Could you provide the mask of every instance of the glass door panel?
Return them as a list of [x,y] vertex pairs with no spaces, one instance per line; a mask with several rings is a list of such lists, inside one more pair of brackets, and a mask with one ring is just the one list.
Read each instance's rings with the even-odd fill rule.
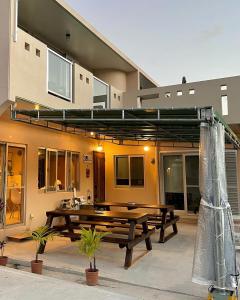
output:
[[4,211],[5,202],[4,195],[5,177],[5,145],[1,144],[0,145],[0,228],[2,223],[3,225]]
[[164,181],[165,203],[169,205],[174,205],[176,210],[184,210],[184,195],[183,172],[183,160],[182,155],[165,155],[167,156],[163,156],[163,161]]
[[6,225],[18,224],[23,222],[24,210],[25,181],[25,148],[21,147],[13,146],[8,146],[7,150],[7,175],[6,198]]
[[199,188],[199,157],[196,155],[187,155],[189,156],[185,156],[185,160],[186,178],[186,183],[187,203],[187,209],[190,213],[191,212],[197,213],[199,209],[200,201],[201,198]]

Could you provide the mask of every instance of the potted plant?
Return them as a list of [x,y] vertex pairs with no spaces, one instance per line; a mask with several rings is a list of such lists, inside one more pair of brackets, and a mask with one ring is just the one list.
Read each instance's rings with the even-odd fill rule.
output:
[[108,234],[110,233],[106,232],[97,232],[96,230],[86,229],[82,228],[80,232],[81,237],[80,241],[77,242],[78,246],[79,252],[87,256],[89,260],[89,268],[85,270],[86,275],[86,279],[87,285],[92,286],[94,286],[98,284],[99,271],[98,270],[96,266],[96,259],[95,254],[98,249],[99,249],[102,238]]
[[8,261],[8,257],[6,256],[4,256],[4,251],[6,243],[4,240],[1,240],[0,243],[1,256],[0,257],[0,265],[2,266],[6,266]]
[[35,260],[31,261],[31,267],[32,273],[41,274],[42,274],[43,262],[41,259],[40,261],[38,257],[39,253],[39,249],[40,245],[44,245],[49,239],[53,239],[54,236],[57,235],[56,232],[55,232],[47,226],[41,226],[36,229],[37,230],[32,231],[32,235],[31,233],[32,238],[36,243],[36,251]]

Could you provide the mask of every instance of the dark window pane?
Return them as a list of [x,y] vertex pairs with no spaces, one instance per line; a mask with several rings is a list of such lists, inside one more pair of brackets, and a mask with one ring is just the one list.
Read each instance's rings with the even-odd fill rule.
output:
[[66,186],[65,185],[65,152],[63,151],[59,151],[58,153],[58,157],[57,180],[57,189],[60,190],[65,190]]
[[130,157],[130,162],[131,180],[131,185],[134,186],[144,186],[144,162],[143,157]]
[[116,157],[116,184],[119,185],[129,185],[129,172],[128,157],[126,156],[122,156],[120,157]]
[[46,180],[45,181],[46,171],[46,150],[44,149],[39,149],[38,152],[38,189],[42,189],[45,188]]
[[47,190],[50,191],[55,191],[56,189],[56,158],[57,152],[55,151],[48,151],[47,172]]

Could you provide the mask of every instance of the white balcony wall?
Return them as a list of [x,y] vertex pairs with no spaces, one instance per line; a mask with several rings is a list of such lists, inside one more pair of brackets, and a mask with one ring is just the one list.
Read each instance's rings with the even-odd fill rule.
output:
[[48,50],[47,45],[20,29],[18,29],[18,39],[16,43],[11,42],[10,82],[10,100],[14,101],[18,98],[33,102],[48,107],[57,109],[66,108],[92,108],[93,86],[93,74],[75,63],[73,64],[72,79],[72,101],[68,101],[54,95],[48,93],[48,67],[47,69],[48,61]]

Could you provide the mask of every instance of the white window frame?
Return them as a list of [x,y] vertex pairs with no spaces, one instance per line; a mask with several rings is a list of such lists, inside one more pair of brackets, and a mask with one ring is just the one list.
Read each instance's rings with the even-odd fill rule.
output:
[[[106,86],[108,90],[107,101],[106,105],[105,106],[105,102],[101,102],[98,103],[94,103],[94,95],[93,98],[93,109],[95,106],[102,105],[103,107],[103,103],[104,103],[104,107],[102,108],[106,108],[109,107],[109,104],[111,100],[111,96],[110,85],[102,80],[95,76],[93,76],[93,81],[96,80],[105,85],[106,85]],[[94,81],[93,83],[93,96],[94,94]]]
[[[60,55],[56,52],[48,48],[47,51],[47,92],[59,97],[67,101],[72,102],[73,102],[73,68],[73,64],[71,61]],[[63,60],[70,64],[70,96],[69,98],[57,93],[56,92],[49,89],[49,52],[50,52],[57,56]]]
[[[122,154],[124,155],[115,155],[114,158],[114,181],[115,187],[120,188],[127,188],[145,188],[145,184],[146,180],[145,175],[145,156],[140,154],[141,155],[126,155]],[[135,185],[131,185],[131,158],[134,157],[142,157],[143,159],[143,176],[144,184],[140,186]],[[127,185],[118,185],[117,182],[117,173],[116,162],[118,157],[127,157],[128,159],[128,168],[129,180],[129,184]]]

